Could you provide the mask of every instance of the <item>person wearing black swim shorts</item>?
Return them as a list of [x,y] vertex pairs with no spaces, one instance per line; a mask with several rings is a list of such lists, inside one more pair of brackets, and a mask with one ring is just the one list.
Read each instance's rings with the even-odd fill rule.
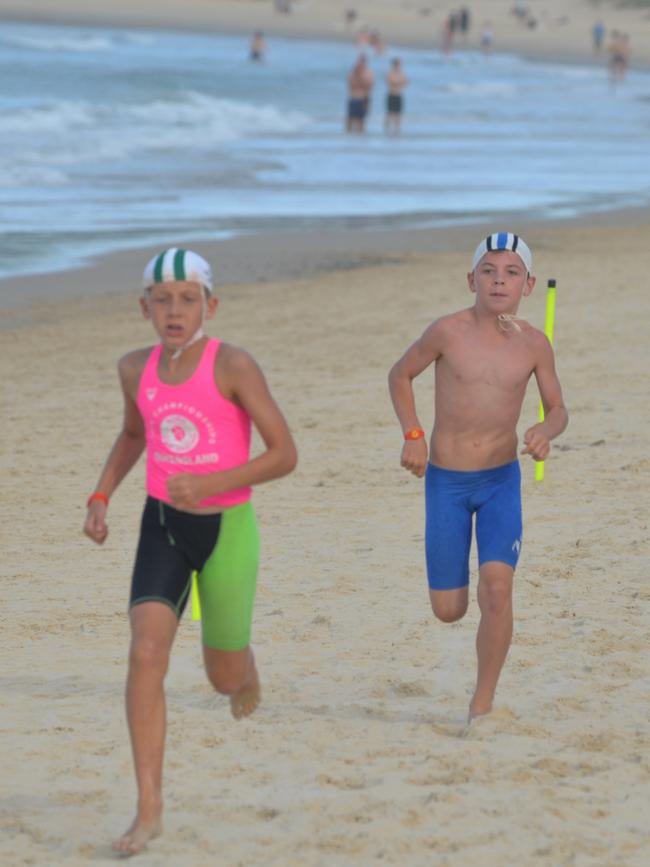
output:
[[366,118],[369,112],[371,91],[374,85],[374,75],[368,64],[366,55],[362,52],[348,76],[348,96],[346,127],[347,132],[360,133],[365,131]]
[[386,77],[388,91],[386,101],[386,112],[384,126],[385,132],[399,132],[401,127],[401,120],[404,106],[403,91],[409,82],[403,71],[401,61],[398,57],[392,60],[390,69]]
[[[259,549],[257,527],[251,498],[253,486],[289,474],[296,464],[296,452],[291,433],[256,361],[244,350],[203,333],[203,324],[214,316],[219,301],[212,293],[212,272],[206,260],[191,251],[173,247],[154,257],[144,270],[141,309],[159,337],[159,343],[124,355],[118,365],[124,403],[123,423],[88,503],[84,531],[96,544],[103,544],[109,533],[106,518],[110,497],[146,450],[146,498],[132,577],[129,605],[131,640],[126,691],[126,708],[138,794],[136,815],[129,829],[112,844],[120,855],[135,855],[161,832],[163,761],[166,731],[164,683],[177,630],[195,572],[201,608],[203,657],[208,680],[216,691],[229,696],[232,715],[238,720],[251,714],[260,702],[260,684],[250,638]],[[258,455],[250,457],[251,428],[255,427],[263,443]]]

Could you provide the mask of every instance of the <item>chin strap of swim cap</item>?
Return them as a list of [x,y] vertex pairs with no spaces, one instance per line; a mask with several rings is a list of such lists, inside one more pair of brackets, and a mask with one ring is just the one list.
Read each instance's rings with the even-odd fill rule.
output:
[[509,331],[513,330],[517,332],[521,332],[521,326],[517,323],[522,318],[513,314],[501,313],[497,315],[497,325],[500,330],[505,331]]
[[205,292],[204,290],[202,293],[202,317],[200,326],[191,338],[174,352],[171,357],[172,360],[177,360],[186,349],[200,340],[204,335],[203,327],[207,310],[207,300]]
[[194,336],[181,347],[179,348],[172,354],[171,359],[174,360],[178,359],[183,352],[185,350],[200,340],[204,335],[203,327],[199,327]]

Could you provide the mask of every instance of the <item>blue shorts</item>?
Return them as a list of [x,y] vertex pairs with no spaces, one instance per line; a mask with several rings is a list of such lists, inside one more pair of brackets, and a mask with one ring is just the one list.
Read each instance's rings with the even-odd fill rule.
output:
[[445,469],[428,464],[425,477],[426,525],[425,540],[426,559],[429,588],[436,590],[456,589],[469,585],[469,557],[472,533],[472,516],[476,513],[476,534],[479,566],[488,561],[499,561],[516,568],[522,542],[521,477],[519,464],[517,460],[503,466],[477,471],[460,471]]
[[368,112],[369,103],[367,99],[359,98],[355,98],[348,101],[348,118],[355,120],[364,120]]

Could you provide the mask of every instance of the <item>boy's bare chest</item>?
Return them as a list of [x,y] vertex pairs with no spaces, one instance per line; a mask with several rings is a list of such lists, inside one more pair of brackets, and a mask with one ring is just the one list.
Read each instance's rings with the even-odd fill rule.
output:
[[501,390],[517,390],[524,387],[530,378],[533,368],[533,358],[531,350],[524,341],[509,340],[493,344],[470,340],[463,340],[450,348],[439,360],[439,372],[444,378],[452,381],[457,385],[472,387],[495,388]]

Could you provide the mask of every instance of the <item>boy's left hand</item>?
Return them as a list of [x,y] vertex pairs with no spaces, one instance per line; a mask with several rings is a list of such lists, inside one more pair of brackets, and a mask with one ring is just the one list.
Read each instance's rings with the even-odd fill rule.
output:
[[538,423],[527,430],[524,435],[523,440],[525,445],[520,454],[530,454],[532,458],[539,462],[545,460],[550,451],[550,441],[543,427],[543,423]]
[[181,473],[171,476],[167,481],[167,489],[172,502],[173,506],[179,510],[196,508],[199,503],[206,495],[202,488],[202,483],[203,477],[186,473]]

